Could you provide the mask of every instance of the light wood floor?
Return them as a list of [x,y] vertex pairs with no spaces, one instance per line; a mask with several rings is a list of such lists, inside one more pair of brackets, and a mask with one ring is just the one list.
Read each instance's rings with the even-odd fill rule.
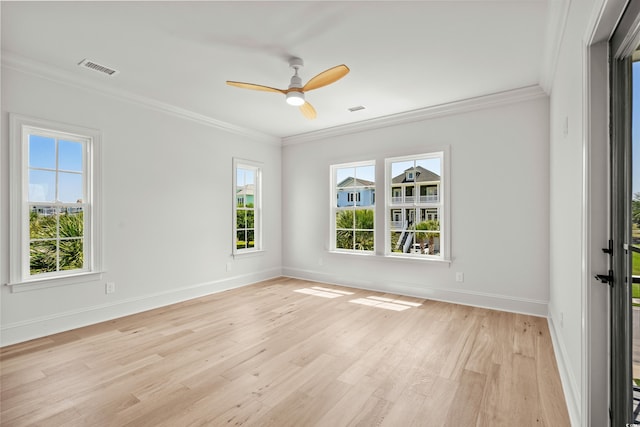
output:
[[[535,317],[281,278],[234,290],[0,349],[1,389],[1,426],[235,426],[240,425],[273,426],[550,426],[570,426],[546,320]],[[354,293],[331,292],[334,299],[295,291],[315,287]],[[370,295],[403,301],[399,303],[370,299]],[[363,299],[373,306],[353,303],[353,299]],[[409,307],[405,302],[422,304]]]

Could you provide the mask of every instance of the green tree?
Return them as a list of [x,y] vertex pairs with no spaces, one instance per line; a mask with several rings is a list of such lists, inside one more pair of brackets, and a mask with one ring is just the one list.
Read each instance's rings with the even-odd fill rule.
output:
[[30,260],[30,268],[31,274],[37,274],[62,270],[80,269],[84,267],[84,259],[83,231],[84,225],[83,212],[67,212],[55,214],[43,214],[34,210],[30,214]]
[[416,226],[416,240],[420,245],[421,249],[421,253],[424,253],[425,243],[428,242],[428,254],[433,256],[434,252],[434,239],[440,235],[439,230],[440,230],[439,221],[435,220],[429,220],[418,223]]
[[374,246],[373,227],[374,229],[374,212],[370,209],[357,209],[353,210],[343,210],[338,212],[336,219],[336,247],[340,249],[373,250]]
[[59,232],[61,240],[60,243],[60,269],[65,270],[80,269],[84,267],[83,258],[83,229],[84,225],[83,216],[83,212],[72,213],[66,212],[59,215]]
[[237,249],[244,249],[248,247],[250,248],[254,247],[255,214],[254,206],[253,203],[248,203],[246,206],[238,202],[236,212],[236,228],[237,232],[236,241],[236,245]]
[[640,226],[640,193],[638,192],[637,192],[633,194],[632,205],[632,222],[636,224],[639,228]]

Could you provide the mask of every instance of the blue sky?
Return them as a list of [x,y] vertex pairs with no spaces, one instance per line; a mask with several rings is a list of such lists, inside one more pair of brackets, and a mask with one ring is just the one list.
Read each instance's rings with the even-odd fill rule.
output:
[[375,183],[375,166],[371,165],[372,166],[362,166],[354,167],[340,168],[336,170],[336,182],[337,184],[341,182],[345,179],[349,177],[353,177],[370,181]]
[[82,177],[83,165],[83,143],[74,141],[58,140],[54,138],[37,135],[30,135],[29,142],[29,200],[36,202],[56,202],[56,175],[58,184],[58,194],[57,199],[62,202],[75,202],[83,198],[83,181]]
[[[345,179],[349,177],[355,177],[373,182],[375,182],[375,166],[371,165],[372,166],[364,166],[340,168],[336,170],[336,183],[340,183]],[[392,177],[396,176],[402,173],[407,169],[413,166],[415,161],[416,166],[421,166],[428,170],[440,175],[440,161],[439,157],[434,159],[424,159],[416,161],[412,160],[407,161],[393,162],[391,169]]]
[[236,173],[236,186],[241,187],[248,184],[255,184],[255,175],[254,171],[250,169],[246,169],[238,167]]

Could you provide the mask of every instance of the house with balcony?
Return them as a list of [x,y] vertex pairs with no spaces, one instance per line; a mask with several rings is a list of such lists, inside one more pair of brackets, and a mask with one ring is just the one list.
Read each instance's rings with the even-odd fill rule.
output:
[[[422,253],[435,254],[439,252],[439,237],[433,237],[432,249],[424,244],[420,245],[415,238],[415,227],[418,223],[431,220],[439,221],[440,215],[440,184],[441,180],[439,175],[421,166],[416,166],[407,169],[391,179],[391,208],[390,215],[393,251],[408,253]],[[429,234],[440,233],[437,229]]]

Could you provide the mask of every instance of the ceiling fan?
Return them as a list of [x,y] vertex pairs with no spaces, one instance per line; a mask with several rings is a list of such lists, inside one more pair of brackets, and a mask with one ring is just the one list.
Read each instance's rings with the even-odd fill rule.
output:
[[322,72],[311,79],[303,86],[301,79],[298,75],[298,71],[304,64],[302,59],[295,57],[289,58],[289,66],[294,69],[294,74],[291,78],[290,84],[287,89],[280,89],[256,84],[232,81],[225,81],[228,85],[246,89],[281,93],[286,95],[286,100],[288,104],[300,107],[300,110],[307,119],[315,119],[317,115],[316,111],[312,105],[305,101],[305,92],[323,87],[333,83],[345,76],[351,70],[344,64],[333,67]]

